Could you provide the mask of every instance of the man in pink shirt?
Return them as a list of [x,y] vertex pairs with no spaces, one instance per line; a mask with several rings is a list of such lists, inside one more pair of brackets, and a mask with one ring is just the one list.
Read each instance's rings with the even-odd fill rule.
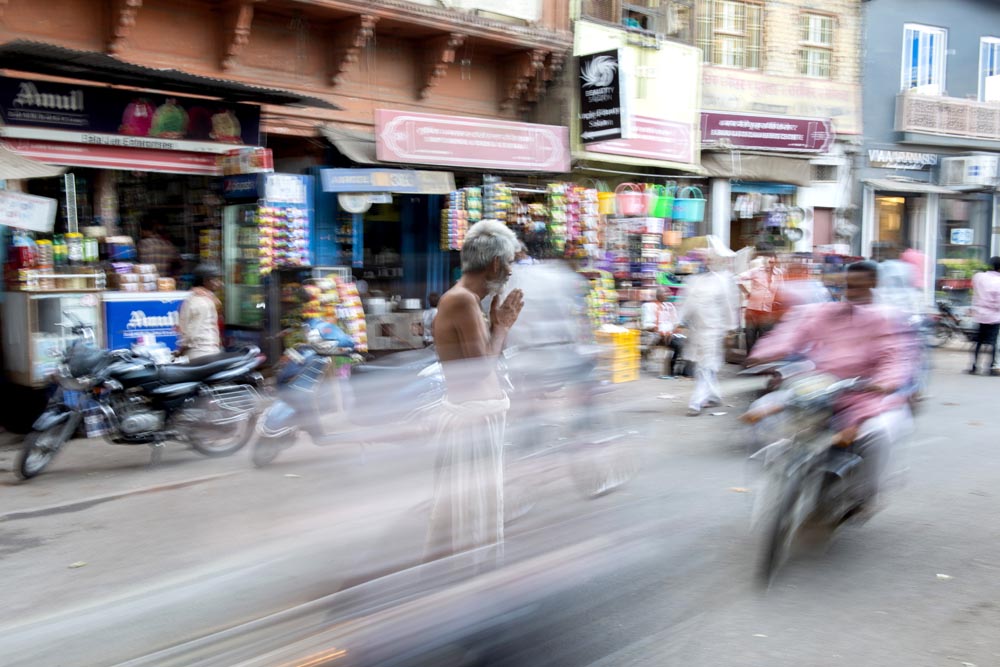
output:
[[870,383],[865,391],[845,394],[839,401],[833,426],[836,431],[832,444],[843,447],[853,446],[868,463],[870,490],[874,497],[886,463],[888,448],[909,423],[908,392],[914,378],[913,350],[907,336],[906,322],[893,309],[873,303],[873,293],[877,280],[877,265],[871,262],[858,262],[848,268],[844,303],[821,303],[793,309],[773,331],[759,341],[747,365],[752,365],[781,359],[794,354],[803,354],[815,364],[817,371],[843,378],[861,377]]
[[983,346],[990,346],[990,363],[988,367],[990,373],[996,375],[996,345],[998,334],[1000,330],[1000,257],[992,257],[989,263],[991,268],[987,271],[978,273],[973,277],[972,284],[973,295],[972,302],[972,316],[979,326],[978,334],[973,354],[972,366],[968,373],[975,374],[980,352]]

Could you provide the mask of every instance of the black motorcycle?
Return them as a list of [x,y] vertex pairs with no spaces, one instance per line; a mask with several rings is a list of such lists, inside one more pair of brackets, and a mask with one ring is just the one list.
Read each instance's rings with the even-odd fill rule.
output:
[[242,448],[252,436],[252,417],[257,410],[262,377],[255,371],[264,361],[257,348],[205,357],[189,364],[158,365],[152,360],[123,350],[111,351],[102,349],[95,344],[92,328],[66,313],[75,340],[65,352],[62,361],[53,374],[55,389],[46,408],[25,439],[14,470],[21,479],[29,479],[41,473],[77,431],[86,414],[93,414],[103,422],[104,437],[110,444],[151,446],[152,450],[151,464],[159,461],[164,443],[171,440],[184,442],[203,455],[214,457],[228,456]]

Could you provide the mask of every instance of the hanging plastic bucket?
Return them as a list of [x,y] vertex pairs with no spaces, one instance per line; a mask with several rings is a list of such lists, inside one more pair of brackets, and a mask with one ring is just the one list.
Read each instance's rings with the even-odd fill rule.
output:
[[680,245],[682,241],[682,234],[680,230],[669,229],[664,231],[662,235],[662,240],[664,245],[670,247],[675,247]]
[[614,192],[598,192],[598,212],[602,215],[615,215],[616,212],[615,203],[616,196]]
[[644,216],[646,212],[646,197],[645,193],[641,187],[632,183],[623,183],[615,189],[617,210],[619,215],[626,216]]
[[704,217],[706,200],[703,196],[699,188],[690,186],[681,189],[674,200],[673,205],[673,220],[688,223],[699,223],[703,221]]
[[655,193],[649,207],[649,214],[651,217],[668,219],[672,218],[672,210],[675,199],[673,186],[653,185],[650,190]]

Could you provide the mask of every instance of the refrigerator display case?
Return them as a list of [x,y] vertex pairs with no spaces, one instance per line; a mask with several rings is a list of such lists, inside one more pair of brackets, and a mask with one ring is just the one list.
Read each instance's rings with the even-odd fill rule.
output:
[[37,388],[47,385],[48,377],[60,361],[63,353],[75,338],[66,325],[68,321],[66,313],[73,315],[94,328],[95,340],[100,344],[104,339],[102,322],[100,292],[96,290],[89,292],[6,292],[3,296],[3,352],[9,379],[15,384]]
[[232,337],[260,344],[265,330],[276,327],[280,316],[268,317],[269,276],[277,269],[293,269],[309,267],[312,208],[312,176],[287,174],[252,174],[226,178],[223,195],[231,202],[223,211],[223,247],[225,290],[223,302],[225,322]]

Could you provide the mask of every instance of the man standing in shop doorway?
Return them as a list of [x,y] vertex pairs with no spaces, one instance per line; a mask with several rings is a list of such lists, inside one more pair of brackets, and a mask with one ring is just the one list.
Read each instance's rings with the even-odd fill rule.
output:
[[987,372],[993,374],[1000,374],[995,367],[996,363],[996,346],[1000,324],[1000,257],[996,256],[989,260],[990,270],[978,273],[973,277],[972,286],[973,290],[972,309],[972,315],[979,328],[973,355],[972,368],[968,371],[971,375],[976,373],[980,352],[983,346],[990,346],[990,363]]
[[[522,290],[515,289],[501,302],[499,296],[510,277],[518,246],[515,234],[500,221],[484,220],[470,227],[461,250],[462,275],[457,284],[441,297],[433,326],[435,343],[446,381],[447,397],[442,404],[436,432],[437,450],[434,491],[428,535],[427,558],[431,559],[495,544],[496,550],[491,559],[481,552],[476,563],[487,565],[502,555],[503,531],[503,439],[509,400],[502,388],[497,373],[497,362],[509,331],[516,321],[523,305]],[[490,295],[494,297],[486,318],[480,304]]]
[[193,288],[190,294],[181,306],[178,325],[180,347],[178,353],[186,356],[192,361],[221,352],[221,302],[216,294],[222,289],[222,273],[216,265],[204,264],[196,268],[194,275]]

